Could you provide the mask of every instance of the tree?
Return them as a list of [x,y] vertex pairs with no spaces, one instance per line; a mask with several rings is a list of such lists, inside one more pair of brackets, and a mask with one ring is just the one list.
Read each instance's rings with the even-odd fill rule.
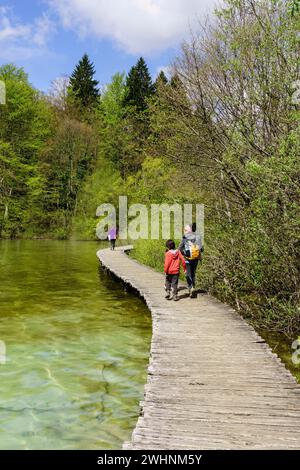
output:
[[20,159],[13,151],[11,145],[0,140],[0,236],[8,236],[13,237],[19,234],[22,230],[25,217],[25,211],[28,204],[28,198],[26,198],[27,189],[25,184],[28,182],[30,173],[30,167],[21,163]]
[[70,79],[67,75],[63,75],[58,77],[52,81],[49,96],[50,101],[57,110],[62,112],[66,112],[68,107],[68,91],[70,84]]
[[40,156],[39,161],[39,174],[41,178],[42,186],[42,193],[39,199],[40,213],[39,226],[49,232],[54,231],[62,236],[67,236],[69,232],[72,216],[76,212],[77,196],[86,176],[90,173],[96,160],[98,147],[98,137],[94,129],[86,123],[65,116],[65,119],[57,121],[57,128],[54,136],[48,142]]
[[154,89],[156,94],[158,90],[161,87],[163,87],[169,83],[168,79],[165,74],[163,70],[159,73],[159,74],[154,84]]
[[14,237],[21,235],[25,229],[29,219],[30,204],[34,181],[37,176],[37,163],[39,154],[47,138],[51,135],[52,115],[50,107],[46,99],[30,85],[27,75],[22,68],[18,68],[11,64],[0,67],[0,79],[4,81],[6,86],[6,105],[0,105],[0,228],[2,236]]
[[121,120],[124,115],[124,99],[126,94],[125,73],[116,73],[112,78],[111,84],[108,84],[101,98],[100,106],[106,122],[109,124],[113,125]]
[[194,202],[200,194],[206,209],[206,260],[201,275],[202,288],[208,288],[222,299],[231,303],[260,327],[276,329],[290,335],[299,332],[299,246],[300,197],[299,184],[299,102],[295,97],[295,88],[299,75],[299,55],[298,18],[287,10],[285,2],[269,0],[227,0],[212,24],[206,26],[205,34],[193,35],[190,41],[184,45],[175,65],[175,77],[170,86],[160,90],[153,110],[149,109],[154,150],[153,155],[166,158],[188,176],[188,186],[195,185]]
[[90,60],[87,54],[84,54],[82,58],[76,66],[70,78],[70,85],[69,87],[70,95],[74,97],[75,102],[83,109],[88,109],[92,108],[97,104],[99,96],[98,81],[94,79],[95,71],[94,65]]
[[125,96],[124,102],[126,106],[130,106],[134,107],[139,111],[145,111],[148,107],[147,99],[153,95],[154,91],[154,86],[145,60],[141,57],[138,61],[136,65],[132,67],[127,77],[126,82],[127,92]]
[[125,80],[125,75],[118,73],[112,77],[112,81],[106,88],[101,98],[100,107],[100,115],[102,118],[100,129],[101,141],[100,145],[102,154],[105,159],[109,159],[117,169],[121,169],[123,156],[125,151],[127,136],[124,129],[124,120],[125,112],[124,99],[126,91]]

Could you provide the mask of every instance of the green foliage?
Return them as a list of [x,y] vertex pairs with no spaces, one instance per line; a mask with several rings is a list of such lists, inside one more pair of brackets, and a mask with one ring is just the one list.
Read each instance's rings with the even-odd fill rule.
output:
[[154,88],[150,74],[145,60],[141,57],[138,61],[136,65],[132,67],[126,79],[126,87],[127,91],[125,97],[124,102],[126,106],[131,106],[135,107],[139,111],[145,111],[148,107],[147,99],[151,97],[154,92]]
[[106,123],[112,126],[117,125],[121,120],[124,116],[124,108],[123,103],[126,92],[125,78],[125,74],[117,73],[112,78],[111,83],[107,85],[106,89],[102,96],[101,103],[101,108],[103,112]]
[[159,74],[154,84],[154,89],[155,93],[158,93],[160,89],[167,85],[169,83],[168,79],[165,74],[163,70],[159,73]]
[[30,218],[30,210],[32,194],[36,191],[37,165],[38,156],[45,142],[51,133],[51,111],[47,102],[29,83],[24,70],[9,64],[0,68],[0,79],[4,81],[6,86],[6,104],[0,106],[0,164],[1,168],[0,191],[0,235],[11,237],[20,236],[24,231]]
[[94,65],[90,60],[87,54],[84,54],[82,58],[76,66],[70,78],[70,95],[82,110],[89,110],[97,105],[99,96],[98,81],[94,79],[95,71]]
[[151,203],[161,203],[171,201],[173,200],[174,196],[170,187],[170,182],[172,175],[174,172],[173,168],[169,166],[165,160],[161,158],[146,157],[142,164],[141,169],[133,175],[129,176],[126,181],[126,194],[130,195],[132,202],[137,202],[150,206]]
[[290,6],[289,6],[292,16],[299,14],[300,10],[300,0],[293,0],[290,2]]
[[86,180],[79,194],[78,199],[76,214],[73,220],[72,236],[78,239],[96,239],[96,227],[99,221],[96,216],[96,211],[97,207],[104,203],[109,203],[117,205],[119,195],[124,195],[124,184],[119,172],[109,160],[99,158],[97,164],[92,173]]
[[112,82],[108,85],[101,98],[99,110],[100,117],[102,118],[100,130],[101,142],[101,154],[115,165],[117,169],[121,170],[123,157],[126,151],[127,137],[124,126],[124,120],[125,110],[123,102],[126,93],[125,78],[124,74],[120,74],[118,73],[112,77]]
[[53,236],[59,238],[66,238],[70,232],[72,214],[76,211],[77,194],[86,176],[91,170],[96,160],[98,148],[98,135],[93,126],[70,117],[67,109],[63,112],[53,107],[47,98],[36,91],[30,84],[24,70],[9,64],[0,68],[0,78],[5,82],[7,95],[6,104],[0,107],[0,166],[1,170],[0,189],[0,235],[8,237],[31,236]]
[[24,215],[23,211],[26,206],[26,199],[23,197],[26,190],[26,182],[29,178],[29,167],[21,163],[21,162],[14,152],[10,144],[0,140],[0,173],[1,177],[0,184],[0,235],[2,236],[8,234],[13,236],[22,231],[24,220]]
[[5,82],[6,90],[6,104],[0,107],[0,138],[11,143],[14,149],[23,161],[30,160],[38,151],[49,134],[49,126],[50,112],[49,107],[46,102],[29,83],[27,76],[23,70],[9,64],[5,66],[0,67],[0,79]]
[[[256,325],[292,336],[299,331],[300,254],[299,250],[300,204],[299,181],[299,106],[292,100],[295,80],[299,79],[298,20],[287,11],[284,2],[260,1],[256,2],[231,0],[218,13],[218,21],[206,38],[194,38],[189,44],[185,44],[181,55],[177,61],[177,70],[170,85],[161,86],[149,109],[151,135],[147,142],[147,153],[175,166],[176,171],[165,184],[165,189],[173,185],[172,197],[175,201],[182,186],[187,193],[181,196],[181,201],[204,202],[206,210],[205,257],[199,273],[200,286],[232,305]],[[159,246],[147,241],[138,241],[136,258],[161,270],[161,254]],[[139,171],[139,178],[130,187],[132,192],[146,198],[147,188]],[[162,197],[166,198],[168,191],[162,191]]]
[[[77,204],[77,196],[85,178],[90,172],[93,167],[97,157],[97,138],[92,128],[86,124],[66,117],[63,121],[59,122],[55,135],[41,154],[39,164],[39,172],[42,177],[42,193],[39,202],[42,213],[42,217],[46,219],[42,225],[46,231],[51,230],[56,214],[59,214],[59,219],[63,220],[63,226],[66,233],[70,229],[71,219],[76,210]],[[57,231],[57,224],[55,224],[55,228]]]
[[159,240],[161,241],[153,240],[140,240],[136,241],[134,245],[135,248],[130,255],[140,262],[153,268],[158,271],[163,272],[164,266],[164,255],[166,250],[165,245],[165,241]]

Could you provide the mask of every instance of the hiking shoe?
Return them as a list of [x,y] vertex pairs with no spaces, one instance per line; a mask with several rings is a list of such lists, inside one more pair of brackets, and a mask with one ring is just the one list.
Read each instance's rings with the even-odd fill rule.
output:
[[194,298],[195,296],[195,290],[196,289],[192,288],[190,290],[190,298]]
[[165,294],[165,299],[166,299],[170,300],[170,296],[171,298],[170,294],[171,293],[167,291],[166,296]]

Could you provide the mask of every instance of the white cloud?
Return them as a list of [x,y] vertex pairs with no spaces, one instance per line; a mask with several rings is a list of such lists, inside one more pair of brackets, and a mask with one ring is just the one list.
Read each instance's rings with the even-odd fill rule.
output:
[[24,40],[30,36],[30,28],[28,25],[18,24],[13,25],[9,16],[9,9],[6,7],[0,7],[0,42],[7,41]]
[[47,0],[58,14],[65,28],[73,29],[80,35],[85,37],[91,35],[101,38],[110,38],[121,48],[130,54],[145,54],[157,51],[161,51],[176,45],[187,36],[190,29],[200,17],[210,12],[214,4],[214,0],[109,0],[54,0]]
[[33,27],[33,41],[37,46],[42,47],[46,45],[49,38],[55,30],[55,27],[53,21],[49,19],[49,17],[45,14],[44,13],[41,17],[37,18]]
[[40,17],[36,18],[32,23],[22,23],[13,16],[11,8],[5,7],[0,7],[0,59],[2,60],[11,61],[23,59],[24,60],[28,59],[35,55],[44,53],[47,42],[54,29],[54,24],[45,13]]

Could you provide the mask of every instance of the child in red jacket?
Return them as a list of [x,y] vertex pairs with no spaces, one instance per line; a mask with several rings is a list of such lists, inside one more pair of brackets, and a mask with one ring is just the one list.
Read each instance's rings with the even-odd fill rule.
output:
[[[166,275],[165,290],[166,288],[166,299],[171,300],[172,298],[176,301],[179,299],[177,294],[178,290],[178,285],[180,269],[180,263],[183,267],[185,273],[186,271],[186,263],[184,257],[180,251],[175,249],[175,244],[173,240],[168,240],[166,244],[167,250],[165,256],[164,270]],[[172,296],[171,293],[171,288],[172,290]]]

